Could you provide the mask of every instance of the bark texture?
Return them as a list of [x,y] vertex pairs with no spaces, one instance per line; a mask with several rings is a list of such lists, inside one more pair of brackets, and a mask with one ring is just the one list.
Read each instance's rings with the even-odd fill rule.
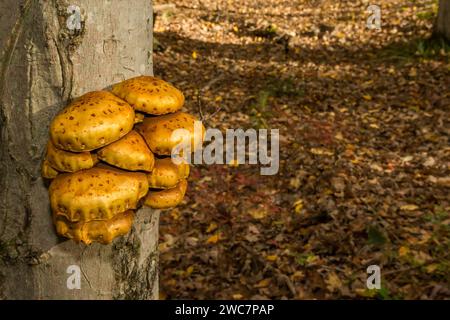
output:
[[[137,214],[132,231],[128,236],[118,239],[111,245],[94,244],[88,247],[58,238],[52,226],[47,187],[40,175],[40,167],[48,137],[48,127],[51,119],[69,100],[89,91],[108,88],[114,83],[139,74],[152,74],[152,18],[151,1],[147,0],[72,0],[68,2],[60,0],[1,0],[0,5],[0,231],[0,299],[152,299],[157,297],[158,288],[157,265],[158,212],[143,209]],[[72,264],[81,268],[81,289],[67,289],[68,269]],[[67,21],[72,14],[68,9],[71,4],[81,8],[81,30],[67,28]]]
[[450,0],[440,0],[439,3],[439,9],[435,29],[436,34],[445,38],[449,41],[450,41]]

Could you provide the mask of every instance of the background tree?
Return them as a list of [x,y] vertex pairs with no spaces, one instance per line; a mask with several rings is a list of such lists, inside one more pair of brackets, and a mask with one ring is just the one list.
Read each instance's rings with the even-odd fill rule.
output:
[[[47,187],[40,175],[40,168],[48,135],[48,126],[52,117],[73,98],[90,91],[103,89],[118,81],[140,74],[152,74],[152,15],[151,2],[147,0],[134,0],[131,6],[128,0],[97,1],[91,0],[75,0],[68,2],[61,0],[40,1],[34,0],[3,0],[0,4],[0,119],[1,126],[0,147],[0,298],[52,299],[123,298],[150,299],[157,296],[157,249],[158,213],[141,210],[137,216],[131,233],[107,246],[95,244],[89,247],[60,239],[56,235],[51,219]],[[81,273],[81,290],[69,290],[66,285],[71,265],[79,266]]]
[[450,0],[440,0],[439,3],[439,8],[438,15],[435,28],[436,30],[436,34],[445,38],[449,41],[450,41]]

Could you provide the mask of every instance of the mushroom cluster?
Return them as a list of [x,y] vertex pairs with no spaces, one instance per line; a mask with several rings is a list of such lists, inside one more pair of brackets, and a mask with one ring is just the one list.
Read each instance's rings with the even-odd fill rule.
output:
[[181,202],[186,192],[189,167],[187,163],[176,164],[170,157],[171,151],[179,142],[180,138],[174,139],[172,133],[178,129],[185,129],[183,138],[193,142],[194,147],[202,143],[204,128],[198,138],[194,133],[195,117],[180,111],[184,103],[184,96],[179,90],[163,80],[148,76],[140,76],[123,81],[113,86],[112,91],[96,91],[87,93],[73,101],[54,117],[50,126],[50,135],[45,158],[42,164],[42,176],[47,179],[52,179],[49,189],[49,194],[53,220],[58,235],[88,244],[97,242],[108,245],[115,237],[128,233],[132,227],[134,211],[143,204],[155,209],[164,209],[176,206]]

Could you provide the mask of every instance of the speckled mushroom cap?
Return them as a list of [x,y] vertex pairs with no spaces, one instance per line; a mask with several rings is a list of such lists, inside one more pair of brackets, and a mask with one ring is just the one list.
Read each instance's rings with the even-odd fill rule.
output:
[[133,106],[136,110],[155,115],[160,115],[175,112],[181,109],[181,108],[184,103],[184,97],[181,91],[180,91],[167,82],[157,78],[149,76],[141,76],[129,79],[128,79],[113,86],[112,91],[114,94],[123,99]]
[[48,141],[47,148],[46,159],[50,165],[50,166],[59,171],[64,172],[73,172],[93,167],[98,161],[97,156],[88,152],[80,152],[78,153],[57,149],[51,141]]
[[[175,113],[157,117],[145,118],[143,122],[136,126],[136,130],[142,135],[153,153],[160,155],[171,155],[172,149],[181,142],[186,141],[191,141],[191,153],[202,144],[204,136],[205,129],[199,120],[199,133],[194,135],[195,124],[196,118],[189,114],[182,112]],[[176,129],[185,129],[187,136],[176,135],[172,135]]]
[[60,174],[51,182],[49,190],[51,207],[54,214],[58,216],[62,216],[68,219],[72,222],[98,220],[110,219],[115,215],[130,209],[136,209],[138,205],[139,200],[147,194],[148,190],[148,181],[145,173],[135,172],[129,172],[105,166],[100,167],[98,166],[93,168],[79,171],[69,174]]
[[133,130],[118,141],[114,142],[109,145],[104,147],[98,151],[98,157],[102,160],[110,164],[123,169],[134,171],[141,170],[148,171],[152,171],[154,164],[154,156],[148,147],[146,143],[140,134]]
[[48,161],[49,160],[44,159],[43,163],[42,161],[41,171],[42,177],[43,177],[47,179],[53,179],[60,173],[52,167]]
[[109,92],[103,91],[94,91],[86,94],[73,101],[54,118],[50,126],[50,137],[55,146],[60,149],[75,152],[90,151],[104,146],[119,139],[128,133],[133,127],[135,119],[135,114],[133,108],[127,103]]
[[157,209],[165,209],[177,206],[183,199],[187,188],[187,182],[184,178],[183,180],[179,181],[177,185],[173,188],[168,189],[160,191],[150,191],[145,198],[144,204],[152,208]]
[[149,188],[164,189],[172,188],[176,186],[180,180],[185,179],[189,176],[190,169],[188,164],[183,163],[181,164],[177,164],[173,163],[171,158],[166,158],[162,159],[156,159],[154,167],[152,171],[148,176]]
[[103,244],[107,244],[111,243],[113,239],[121,235],[128,233],[131,229],[134,217],[134,213],[132,210],[128,210],[122,213],[119,213],[110,219],[104,220],[97,220],[74,222],[69,221],[67,218],[59,215],[53,215],[54,222],[58,234],[67,238],[75,240],[77,242],[82,242],[88,245],[95,241]]

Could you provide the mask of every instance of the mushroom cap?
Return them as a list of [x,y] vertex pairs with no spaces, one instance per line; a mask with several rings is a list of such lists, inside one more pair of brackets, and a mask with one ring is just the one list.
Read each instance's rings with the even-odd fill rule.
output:
[[[175,113],[156,117],[145,118],[141,124],[137,125],[136,129],[144,138],[153,153],[160,155],[171,155],[172,149],[181,142],[186,141],[191,141],[191,152],[193,152],[200,147],[203,141],[205,130],[204,126],[201,124],[201,132],[194,135],[194,124],[197,119],[192,115],[182,112]],[[188,136],[172,135],[173,132],[178,129],[186,129]]]
[[168,189],[160,191],[150,191],[145,198],[144,204],[152,208],[157,209],[165,209],[176,206],[182,201],[186,191],[187,187],[187,180],[183,179],[173,188]]
[[153,153],[151,152],[146,143],[140,134],[133,130],[119,140],[112,143],[104,147],[98,151],[98,157],[102,160],[110,164],[120,168],[135,171],[137,170],[152,171],[155,162]]
[[135,110],[141,111],[149,114],[160,115],[175,112],[181,109],[181,108],[184,103],[184,96],[181,91],[177,89],[165,81],[151,76],[138,76],[119,83],[113,86],[112,91],[114,94],[123,99],[133,106]]
[[50,126],[50,137],[55,146],[60,149],[75,152],[90,151],[104,146],[119,139],[130,131],[134,124],[135,115],[132,107],[127,103],[109,92],[103,91],[94,91],[86,94],[73,101],[54,118]]
[[67,218],[57,215],[53,215],[54,223],[58,234],[64,237],[72,239],[78,242],[82,242],[88,245],[95,241],[104,244],[108,244],[112,242],[114,238],[127,233],[131,230],[134,217],[134,213],[132,210],[128,210],[122,213],[119,213],[110,219],[104,220],[98,220],[74,222],[69,221]]
[[61,150],[55,147],[55,145],[49,140],[47,147],[46,159],[53,168],[59,171],[64,172],[73,172],[93,167],[98,161],[97,156],[87,151],[78,153],[67,151]]
[[45,158],[42,164],[41,171],[42,178],[43,177],[47,179],[53,179],[60,173],[55,169],[53,168],[48,161]]
[[177,185],[180,180],[185,179],[189,176],[190,169],[188,164],[184,163],[178,165],[172,162],[172,158],[165,158],[163,159],[156,159],[154,167],[151,173],[147,175],[150,188],[161,189],[166,189],[173,188]]
[[57,216],[64,216],[72,222],[98,220],[109,219],[118,213],[137,208],[139,200],[147,194],[148,190],[148,181],[145,173],[133,172],[129,172],[104,166],[100,167],[97,166],[92,168],[71,173],[61,174],[56,177],[51,183],[49,189],[50,199],[50,203],[53,213]]

